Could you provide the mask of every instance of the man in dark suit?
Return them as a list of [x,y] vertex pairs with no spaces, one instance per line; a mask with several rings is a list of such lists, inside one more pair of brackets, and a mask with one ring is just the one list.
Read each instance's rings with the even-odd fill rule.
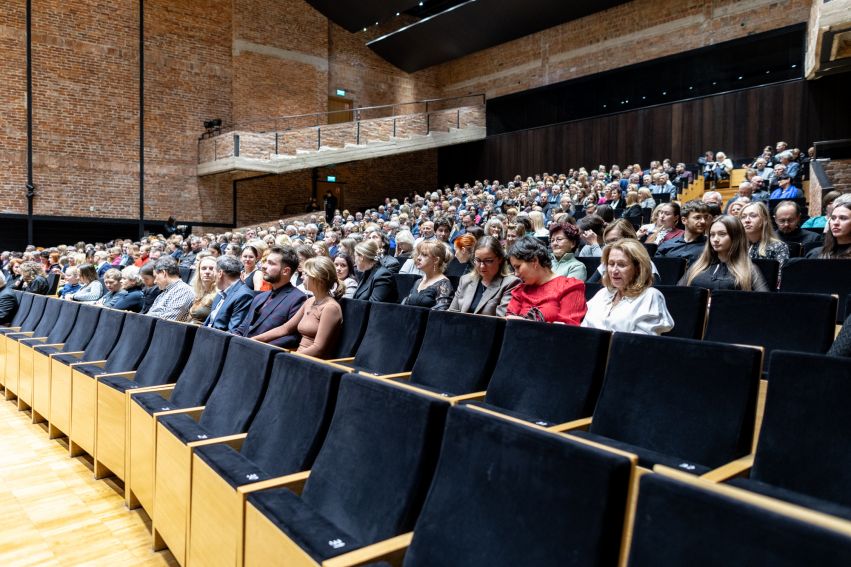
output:
[[242,262],[235,257],[226,255],[218,258],[216,265],[216,285],[219,290],[212,304],[210,314],[204,322],[205,326],[234,333],[244,320],[254,298],[254,293],[240,279],[240,275],[243,268]]
[[[234,333],[240,336],[253,337],[282,325],[295,315],[306,299],[306,295],[294,287],[289,281],[298,267],[299,259],[293,247],[272,247],[263,268],[263,279],[272,286],[272,290],[260,294],[255,297],[244,320]],[[297,348],[300,338],[297,333],[274,339],[270,344],[284,348]]]
[[18,302],[10,286],[6,286],[6,278],[4,274],[0,272],[0,296],[0,324],[5,325],[11,322],[18,308]]

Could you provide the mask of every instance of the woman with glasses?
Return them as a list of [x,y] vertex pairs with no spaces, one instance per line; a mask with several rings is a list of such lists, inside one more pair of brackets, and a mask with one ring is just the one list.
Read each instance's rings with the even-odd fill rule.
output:
[[451,311],[504,317],[511,298],[511,292],[521,281],[510,273],[504,251],[498,239],[492,236],[484,236],[478,240],[473,253],[473,271],[461,277],[458,287],[449,309]]
[[580,242],[580,231],[576,226],[565,222],[551,225],[549,232],[549,238],[551,250],[552,271],[558,275],[568,277],[572,277],[582,281],[586,281],[587,271],[585,265],[575,258],[574,253]]

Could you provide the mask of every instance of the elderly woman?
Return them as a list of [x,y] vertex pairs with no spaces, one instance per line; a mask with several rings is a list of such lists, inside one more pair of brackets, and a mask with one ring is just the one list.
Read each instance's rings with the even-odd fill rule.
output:
[[379,245],[373,240],[366,240],[356,245],[355,250],[355,262],[357,267],[362,273],[362,277],[354,294],[353,298],[373,302],[387,302],[392,303],[396,301],[397,293],[393,276],[388,270],[378,263],[380,250]]
[[83,302],[92,303],[99,299],[104,293],[104,288],[97,276],[97,270],[93,264],[87,263],[79,267],[79,277],[83,287],[75,293],[66,295],[66,299]]
[[560,276],[571,277],[584,281],[588,278],[585,265],[575,258],[574,252],[580,243],[580,231],[575,225],[567,223],[553,223],[549,229],[550,239],[552,267],[553,272]]
[[24,291],[45,296],[50,288],[45,277],[43,265],[39,262],[31,261],[27,261],[20,264],[21,286]]
[[532,237],[524,236],[513,245],[509,253],[511,263],[515,273],[523,282],[512,291],[512,298],[507,309],[507,318],[522,318],[552,323],[556,322],[579,326],[586,312],[585,289],[584,283],[576,279],[559,276],[551,270],[551,259],[545,246]]
[[421,241],[416,247],[416,266],[424,275],[416,281],[407,297],[402,300],[402,304],[429,308],[437,310],[447,310],[452,300],[454,290],[444,272],[448,263],[452,257],[447,246],[440,241],[433,240],[429,241]]
[[455,276],[460,277],[472,270],[472,259],[477,239],[471,234],[466,233],[457,237],[453,244],[455,251],[455,257],[451,260],[446,268],[445,272],[447,276]]
[[521,282],[518,278],[510,274],[506,257],[498,238],[491,236],[484,236],[478,240],[474,252],[473,271],[461,277],[457,290],[448,310],[469,313],[504,317],[511,298],[511,292]]
[[664,296],[657,290],[652,287],[653,279],[650,256],[642,244],[635,239],[622,239],[607,245],[603,250],[602,263],[607,267],[602,279],[604,288],[597,292],[587,305],[588,309],[582,324],[585,327],[621,332],[658,335],[671,330],[675,324],[667,309]]
[[111,268],[104,274],[103,283],[106,290],[105,294],[94,303],[101,306],[113,308],[121,297],[127,293],[122,286],[122,274],[120,270],[116,268]]
[[126,294],[122,295],[113,306],[114,309],[134,312],[137,313],[141,312],[144,304],[144,283],[140,274],[140,268],[135,266],[129,266],[121,270],[122,286]]
[[395,237],[396,244],[395,253],[395,257],[400,264],[404,265],[406,261],[410,259],[413,251],[415,240],[410,230],[400,230]]

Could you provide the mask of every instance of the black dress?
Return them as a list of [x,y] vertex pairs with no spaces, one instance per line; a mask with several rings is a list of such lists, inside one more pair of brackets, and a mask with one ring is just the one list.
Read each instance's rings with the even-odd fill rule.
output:
[[423,280],[421,277],[411,289],[407,297],[403,299],[402,304],[406,305],[430,308],[437,310],[447,310],[451,304],[454,294],[454,290],[448,279],[444,278],[432,284],[421,291],[417,289]]
[[453,258],[447,266],[445,272],[444,272],[446,276],[454,276],[459,278],[467,273],[471,270],[472,264],[471,262],[462,263],[457,260],[457,258]]

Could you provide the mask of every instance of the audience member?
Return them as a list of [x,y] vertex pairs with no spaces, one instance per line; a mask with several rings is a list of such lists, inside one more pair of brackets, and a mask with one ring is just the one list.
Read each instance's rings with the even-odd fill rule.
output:
[[144,306],[144,283],[140,274],[140,268],[133,265],[124,268],[121,272],[122,287],[126,293],[119,297],[113,307],[114,309],[119,310],[129,311],[137,313],[141,312]]
[[49,285],[44,275],[44,270],[43,266],[40,262],[30,261],[25,261],[20,266],[21,282],[22,290],[33,294],[46,295],[49,289]]
[[587,276],[585,264],[576,259],[574,252],[580,243],[580,231],[575,225],[564,222],[562,223],[553,223],[549,229],[550,238],[552,270],[558,275],[577,279],[584,282]]
[[826,259],[851,259],[851,194],[844,194],[834,200],[828,223],[828,230],[825,234],[825,239],[823,247],[812,250],[808,256]]
[[533,237],[525,236],[515,242],[508,254],[515,273],[522,282],[512,290],[512,298],[507,308],[507,317],[512,318],[520,318],[553,323],[563,323],[571,325],[579,325],[586,312],[586,305],[584,293],[584,283],[576,279],[559,276],[552,272],[550,256],[545,246]]
[[234,333],[244,320],[254,299],[254,294],[241,279],[243,266],[240,260],[232,256],[224,255],[217,259],[215,263],[215,276],[214,283],[216,292],[210,308],[210,312],[202,325]]
[[122,271],[116,268],[112,268],[106,271],[103,278],[103,284],[106,291],[103,296],[96,301],[95,304],[107,307],[114,308],[115,304],[127,293],[123,288],[122,283]]
[[831,356],[836,356],[851,357],[851,314],[846,319],[827,354]]
[[792,178],[788,173],[784,173],[777,176],[778,184],[778,188],[771,192],[770,199],[788,199],[803,198],[803,192],[792,184]]
[[63,298],[68,294],[72,294],[77,291],[82,287],[79,282],[79,268],[76,266],[69,266],[64,273],[65,284],[58,290],[58,297]]
[[708,207],[702,200],[693,200],[686,203],[681,210],[684,229],[681,234],[662,243],[656,251],[656,256],[685,258],[690,265],[699,258],[705,247],[706,239],[705,235],[707,224],[711,221]]
[[151,261],[141,267],[139,274],[145,286],[143,290],[144,301],[141,313],[147,314],[156,298],[161,292],[160,288],[156,284],[154,274],[154,269],[155,261]]
[[603,251],[602,263],[607,267],[602,279],[604,288],[597,292],[587,305],[587,312],[581,326],[620,332],[629,332],[658,335],[673,329],[674,322],[667,308],[664,296],[657,290],[652,287],[653,277],[650,258],[644,246],[635,239],[622,239],[607,245]]
[[216,271],[217,261],[215,257],[210,254],[202,256],[203,251],[197,255],[198,261],[193,286],[194,299],[189,310],[189,319],[186,321],[199,325],[203,324],[210,314],[212,309],[212,304],[217,294],[216,283]]
[[[684,231],[678,227],[680,220],[680,206],[676,203],[663,203],[659,208],[656,228],[653,232],[645,233],[645,241],[649,243],[653,243],[660,245],[664,242],[680,236]],[[640,240],[642,237],[642,229],[646,228],[642,226],[637,233]]]
[[749,245],[748,252],[751,259],[776,259],[782,264],[789,259],[789,246],[776,236],[772,226],[768,208],[761,202],[747,204],[741,211],[739,217],[743,225]]
[[822,209],[823,214],[815,217],[811,217],[803,223],[802,228],[807,229],[811,228],[824,229],[827,231],[827,220],[831,213],[834,201],[843,194],[839,191],[833,190],[823,196],[822,201]]
[[752,263],[748,255],[748,243],[742,223],[738,218],[723,214],[710,225],[709,238],[700,257],[689,269],[678,284],[702,287],[712,290],[728,290],[735,289],[747,291],[770,291],[759,271]]
[[345,289],[343,296],[345,298],[353,298],[359,282],[354,278],[355,270],[354,263],[349,255],[344,253],[338,253],[334,259],[334,263],[338,278]]
[[79,276],[82,286],[78,291],[66,295],[65,298],[76,301],[88,303],[93,303],[102,297],[104,293],[104,287],[97,275],[97,271],[93,264],[86,263],[79,267]]
[[473,257],[474,270],[461,277],[449,310],[478,314],[505,317],[512,290],[521,282],[518,278],[510,274],[505,253],[498,239],[492,236],[484,236],[477,241]]
[[396,287],[392,275],[388,270],[378,263],[380,246],[373,240],[366,240],[355,246],[355,262],[358,269],[362,274],[360,281],[354,295],[354,299],[376,302],[387,302],[392,303],[396,301],[397,295]]
[[812,232],[800,229],[801,217],[800,205],[793,201],[783,201],[775,207],[774,216],[778,229],[778,235],[780,239],[787,243],[794,243],[801,244],[805,252],[820,245],[821,241],[818,235]]
[[248,289],[256,292],[267,291],[262,289],[264,282],[263,274],[259,268],[257,263],[260,258],[260,254],[256,246],[249,243],[242,247],[239,257],[243,265],[243,272],[240,277]]
[[8,325],[14,317],[18,307],[18,302],[13,290],[8,284],[7,286],[6,276],[0,271],[0,325]]
[[472,263],[473,253],[477,240],[470,232],[466,232],[457,237],[453,242],[453,246],[455,250],[455,256],[450,261],[445,270],[445,274],[448,276],[460,277],[472,270]]
[[602,234],[605,227],[605,223],[602,217],[595,214],[591,214],[584,217],[577,222],[577,227],[580,231],[581,238],[586,243],[579,251],[578,257],[600,257],[602,254],[602,249],[600,245],[602,241]]
[[162,256],[154,265],[154,282],[160,290],[160,294],[156,298],[147,314],[153,317],[169,320],[186,321],[188,317],[190,308],[194,300],[194,292],[190,286],[181,280],[178,262],[172,256]]
[[[441,310],[447,310],[452,300],[454,291],[450,282],[444,274],[447,265],[452,258],[447,246],[440,241],[426,241],[418,244],[416,248],[416,261],[417,267],[424,275],[415,282],[407,297],[402,299],[402,304]],[[464,237],[473,238],[467,234],[462,234],[456,239],[456,243]]]

